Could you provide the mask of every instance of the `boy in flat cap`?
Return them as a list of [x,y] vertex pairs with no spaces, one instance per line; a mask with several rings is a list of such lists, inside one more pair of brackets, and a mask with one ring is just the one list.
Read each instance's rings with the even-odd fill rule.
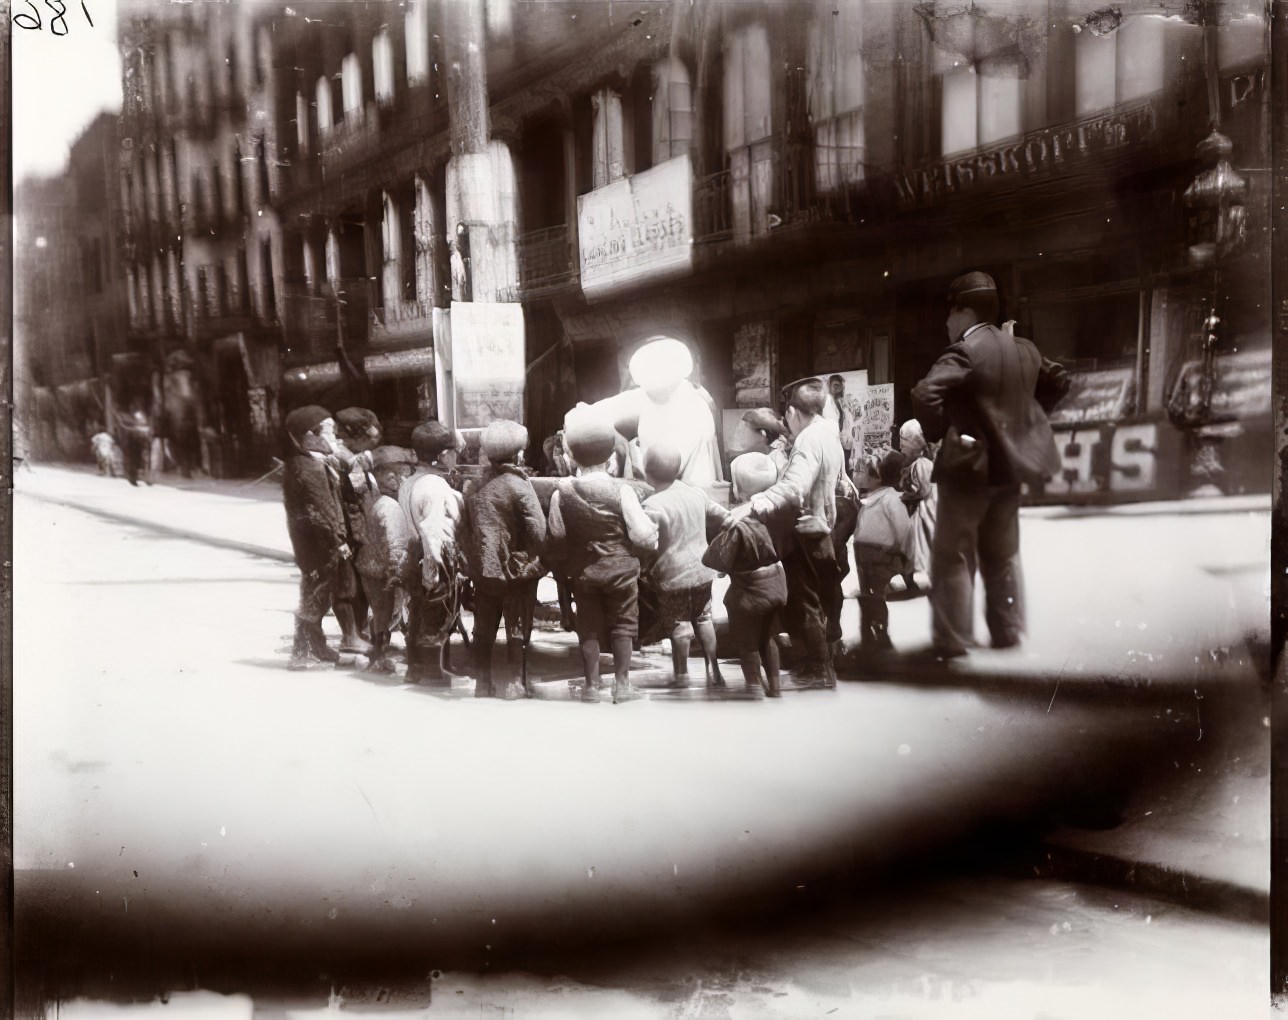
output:
[[435,420],[415,427],[410,438],[418,461],[413,473],[402,482],[397,499],[414,527],[420,542],[421,583],[414,585],[410,598],[407,647],[408,677],[411,681],[428,680],[442,683],[447,679],[442,669],[448,640],[459,614],[460,586],[456,532],[463,506],[462,496],[450,485],[443,459],[449,450],[454,456],[457,446],[455,432]]
[[389,674],[395,671],[388,654],[392,630],[402,621],[410,592],[418,581],[417,572],[419,543],[416,533],[397,499],[402,480],[411,475],[417,456],[412,450],[394,446],[379,446],[370,452],[371,475],[376,487],[375,498],[366,514],[364,540],[354,559],[372,615],[372,649],[368,671]]
[[[336,429],[335,454],[340,470],[340,493],[349,532],[349,544],[354,554],[355,570],[358,557],[366,540],[367,519],[372,506],[380,495],[371,472],[373,450],[381,443],[382,431],[377,415],[365,408],[349,407],[335,413]],[[370,644],[366,639],[369,606],[364,587],[360,582],[355,588],[353,597],[337,603],[336,611],[343,635],[342,651],[355,651],[370,654]]]
[[[492,677],[492,657],[497,628],[503,616],[516,620],[525,650],[531,631],[539,578],[546,571],[540,559],[546,538],[546,520],[531,482],[517,460],[528,444],[528,431],[516,422],[505,420],[490,423],[482,433],[480,446],[487,463],[480,481],[465,483],[464,507],[458,539],[475,592],[473,645],[475,659],[476,697],[497,696]],[[522,688],[511,680],[500,695],[509,699],[531,694],[524,673]]]
[[789,546],[781,552],[790,595],[784,615],[793,643],[804,645],[805,662],[803,671],[792,679],[798,687],[835,687],[835,673],[832,661],[832,643],[841,638],[840,619],[841,600],[840,577],[831,533],[836,524],[838,480],[844,469],[845,457],[836,426],[822,416],[826,392],[821,378],[811,377],[792,382],[782,389],[788,406],[783,420],[793,438],[791,451],[777,483],[754,495],[738,514],[750,512],[764,519],[789,507],[800,513]]
[[633,641],[638,637],[638,581],[640,565],[634,548],[656,549],[657,529],[642,508],[635,488],[607,473],[618,435],[606,413],[590,407],[578,407],[569,412],[565,420],[565,445],[580,471],[578,476],[561,480],[550,501],[548,539],[555,553],[565,561],[576,599],[576,621],[586,677],[581,699],[586,702],[599,701],[600,639],[606,635],[611,643],[615,669],[614,704],[640,697],[628,680]]
[[724,689],[716,652],[716,634],[711,614],[712,584],[716,572],[702,563],[709,519],[718,528],[727,513],[710,500],[705,492],[680,480],[681,454],[677,447],[662,438],[648,447],[644,455],[645,478],[654,490],[641,505],[658,529],[656,556],[649,558],[640,581],[642,607],[647,593],[652,619],[642,622],[641,642],[647,644],[664,636],[670,639],[673,668],[672,687],[688,687],[688,663],[691,644],[690,626],[698,636],[706,668],[706,680],[708,689]]
[[1025,630],[1018,516],[1022,484],[1040,484],[1059,469],[1060,460],[1047,414],[1069,388],[1070,380],[1062,367],[1044,359],[1032,341],[1006,333],[995,325],[1000,307],[995,282],[987,273],[975,271],[956,278],[949,288],[946,328],[950,345],[912,391],[913,407],[927,440],[943,440],[931,475],[938,488],[939,506],[932,550],[931,577],[932,640],[934,656],[942,660],[964,656],[973,642],[973,598],[977,565],[984,584],[987,622],[994,648],[1017,646]]
[[293,410],[286,416],[285,429],[294,453],[286,458],[283,469],[283,499],[289,534],[301,578],[290,669],[305,669],[338,661],[340,655],[328,646],[320,623],[343,585],[342,572],[353,577],[348,563],[351,553],[339,490],[339,475],[333,465],[334,420],[327,409],[313,404]]
[[[790,542],[796,515],[790,506],[769,515],[764,521],[750,514],[728,513],[722,530],[713,538],[701,560],[707,566],[728,575],[729,585],[724,598],[731,635],[739,652],[741,667],[748,690],[762,683],[761,670],[763,665],[765,693],[770,697],[780,697],[780,656],[777,642],[780,614],[787,604],[788,588],[778,549]],[[769,455],[755,452],[739,455],[730,465],[734,498],[743,502],[772,486],[778,479],[778,471]]]

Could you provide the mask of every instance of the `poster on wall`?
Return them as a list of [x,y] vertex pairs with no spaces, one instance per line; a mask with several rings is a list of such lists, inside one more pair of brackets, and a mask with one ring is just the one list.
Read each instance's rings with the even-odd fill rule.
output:
[[455,390],[455,427],[459,429],[481,428],[498,419],[522,421],[525,366],[524,320],[522,306],[516,303],[487,303],[453,302],[451,309],[452,376]]
[[853,370],[844,372],[820,374],[825,384],[829,398],[824,409],[824,415],[837,423],[841,433],[842,445],[846,453],[848,467],[853,468],[856,456],[861,454],[864,445],[863,426],[865,395],[868,389],[868,374],[866,370]]
[[864,454],[871,454],[890,447],[894,422],[894,384],[887,383],[867,386],[864,395],[861,426],[863,433]]
[[777,403],[771,392],[771,381],[773,373],[772,356],[777,347],[774,341],[774,323],[770,321],[757,321],[743,324],[735,331],[732,362],[734,385],[735,405],[740,408],[775,407]]

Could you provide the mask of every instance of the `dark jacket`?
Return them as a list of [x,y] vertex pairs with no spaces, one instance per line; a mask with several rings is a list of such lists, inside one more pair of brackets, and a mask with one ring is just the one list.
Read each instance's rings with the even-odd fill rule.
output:
[[521,469],[506,466],[496,470],[488,471],[479,482],[466,482],[462,521],[457,535],[458,543],[465,556],[469,575],[474,580],[510,581],[527,579],[522,574],[533,569],[546,541],[546,520],[532,484]]
[[312,573],[324,568],[337,559],[340,546],[347,541],[347,529],[339,493],[339,479],[322,461],[307,454],[298,454],[287,459],[283,471],[283,498],[289,533],[298,567],[305,573]]
[[561,559],[570,580],[596,586],[610,586],[638,578],[640,564],[629,536],[621,501],[622,480],[606,475],[594,475],[562,479],[552,499],[549,521],[549,538],[551,550]]
[[1059,470],[1060,461],[1047,413],[1069,389],[1070,381],[1062,366],[1044,359],[1032,342],[985,324],[946,349],[928,373],[912,390],[913,408],[928,441],[944,439],[935,464],[933,480],[988,485],[1039,484]]

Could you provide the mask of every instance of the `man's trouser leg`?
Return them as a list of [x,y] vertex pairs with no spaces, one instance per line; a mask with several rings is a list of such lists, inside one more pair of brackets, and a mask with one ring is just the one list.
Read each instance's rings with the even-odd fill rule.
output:
[[932,644],[937,654],[960,655],[973,645],[974,593],[979,525],[989,507],[990,491],[987,486],[967,486],[943,481],[939,486],[939,504],[932,550],[930,603],[932,612]]
[[[830,585],[834,582],[835,564],[830,535],[803,536],[797,535],[795,547],[783,560],[788,590],[786,617],[793,643],[800,641],[805,653],[805,674],[811,678],[823,679],[827,676],[828,656],[828,617],[826,600],[830,598]],[[825,560],[831,560],[831,571],[826,570]]]
[[1019,488],[1014,486],[991,488],[989,503],[978,528],[978,563],[985,594],[985,615],[993,646],[999,648],[1011,647],[1020,643],[1025,631],[1025,611],[1022,573],[1020,560],[1018,511],[1020,500]]

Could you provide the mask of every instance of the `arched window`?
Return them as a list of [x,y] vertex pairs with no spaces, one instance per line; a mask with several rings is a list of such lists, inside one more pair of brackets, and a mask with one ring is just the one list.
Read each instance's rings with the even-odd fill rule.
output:
[[363,109],[362,72],[360,61],[357,54],[350,53],[342,62],[342,91],[344,115],[346,119],[352,117],[360,117]]
[[422,85],[428,83],[430,70],[429,51],[429,36],[426,0],[411,0],[405,20],[407,77],[409,86]]
[[333,130],[334,124],[332,102],[331,86],[327,77],[323,74],[318,80],[316,86],[316,96],[317,118],[319,137],[324,138]]
[[772,134],[771,97],[771,68],[768,36],[764,25],[750,25],[733,32],[726,42],[725,51],[724,97],[725,103],[724,116],[725,148],[732,150],[768,137]]
[[390,32],[386,27],[374,37],[372,46],[375,99],[379,104],[386,104],[393,101],[395,93],[393,44]]

